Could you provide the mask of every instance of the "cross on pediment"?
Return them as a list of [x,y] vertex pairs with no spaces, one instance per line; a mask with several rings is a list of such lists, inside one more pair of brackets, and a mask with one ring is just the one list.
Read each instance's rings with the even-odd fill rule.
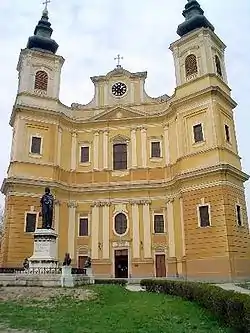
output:
[[118,54],[117,57],[114,58],[114,60],[117,60],[117,68],[121,68],[120,61],[123,60],[123,57],[120,56],[120,54]]

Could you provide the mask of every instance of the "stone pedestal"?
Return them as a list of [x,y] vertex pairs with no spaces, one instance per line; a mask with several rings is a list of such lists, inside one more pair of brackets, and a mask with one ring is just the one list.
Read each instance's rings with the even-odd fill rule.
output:
[[86,269],[86,274],[89,278],[89,280],[90,284],[94,284],[94,279],[92,271],[92,269],[93,268],[89,267],[87,268]]
[[56,247],[56,240],[58,236],[54,230],[50,229],[37,229],[34,233],[34,249],[32,257],[29,258],[29,270],[45,270],[51,273],[58,268],[58,263]]
[[71,266],[64,266],[62,267],[61,282],[61,287],[74,287],[74,282],[73,277],[71,272],[72,270]]

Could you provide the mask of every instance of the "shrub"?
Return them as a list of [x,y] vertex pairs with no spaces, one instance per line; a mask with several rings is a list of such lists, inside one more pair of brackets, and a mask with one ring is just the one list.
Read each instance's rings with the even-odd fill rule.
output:
[[146,288],[146,291],[153,292],[164,293],[170,295],[178,296],[190,301],[193,301],[212,312],[216,316],[229,326],[236,330],[239,333],[250,333],[250,296],[232,291],[223,290],[223,289],[217,286],[205,283],[187,282],[164,280],[141,280],[141,286]]
[[122,279],[96,279],[95,282],[95,284],[110,284],[124,286],[127,284],[127,281]]

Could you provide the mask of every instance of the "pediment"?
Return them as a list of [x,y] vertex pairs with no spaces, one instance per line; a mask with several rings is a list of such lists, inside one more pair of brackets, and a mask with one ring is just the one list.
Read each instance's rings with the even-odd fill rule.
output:
[[99,114],[92,118],[92,120],[112,120],[131,119],[140,117],[145,116],[145,113],[138,111],[132,110],[128,108],[120,107],[116,107],[109,110],[105,111]]

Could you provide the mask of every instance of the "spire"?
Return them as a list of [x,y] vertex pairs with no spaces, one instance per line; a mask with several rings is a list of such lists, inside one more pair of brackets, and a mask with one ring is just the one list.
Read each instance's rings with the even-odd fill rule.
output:
[[204,12],[200,6],[200,4],[195,0],[188,0],[188,2],[185,6],[185,9],[182,14],[185,18],[184,22],[178,26],[177,33],[181,37],[194,30],[198,28],[204,27],[205,28],[209,28],[213,31],[215,30],[213,26],[207,19],[204,15]]
[[41,19],[38,23],[35,29],[34,34],[33,36],[29,37],[29,38],[27,45],[28,50],[29,49],[33,49],[40,50],[48,52],[55,54],[58,48],[58,45],[51,37],[53,30],[51,27],[51,23],[49,21],[47,5],[46,5],[44,10],[43,10]]

